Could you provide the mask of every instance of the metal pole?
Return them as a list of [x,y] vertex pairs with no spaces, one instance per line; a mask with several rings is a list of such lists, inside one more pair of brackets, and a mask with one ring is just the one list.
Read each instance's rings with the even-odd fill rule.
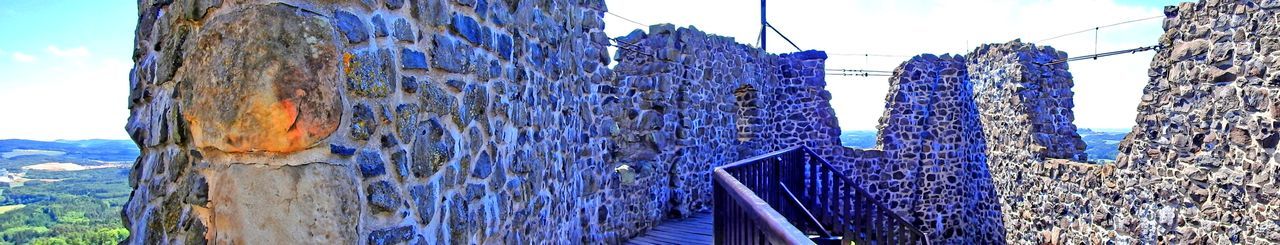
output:
[[762,25],[760,33],[760,46],[761,50],[765,50],[767,53],[767,41],[766,43],[767,36],[767,32],[766,34],[768,24],[766,18],[766,0],[761,0],[761,6],[760,10],[761,14],[761,25]]

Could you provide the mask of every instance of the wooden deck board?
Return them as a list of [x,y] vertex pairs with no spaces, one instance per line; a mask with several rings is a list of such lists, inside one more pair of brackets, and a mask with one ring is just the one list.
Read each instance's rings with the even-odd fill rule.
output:
[[625,244],[711,244],[713,241],[712,229],[713,219],[711,213],[698,213],[688,218],[680,220],[668,220],[656,227],[631,239]]

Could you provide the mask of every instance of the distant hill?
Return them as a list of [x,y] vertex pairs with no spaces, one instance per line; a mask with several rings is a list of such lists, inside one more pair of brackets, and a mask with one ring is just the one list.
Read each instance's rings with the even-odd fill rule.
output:
[[1079,129],[1078,133],[1086,143],[1086,152],[1090,161],[1103,160],[1114,161],[1118,152],[1118,143],[1129,133],[1128,129],[1108,129],[1104,130],[1098,129]]
[[841,145],[858,149],[867,149],[876,147],[877,135],[877,131],[869,130],[854,130],[852,131],[845,131],[841,133],[840,137]]
[[139,150],[131,140],[104,140],[100,139],[43,141],[16,139],[0,140],[0,168],[11,169],[33,164],[51,162],[60,162],[84,164],[94,164],[99,161],[114,162],[133,162],[139,154]]
[[[10,183],[0,183],[0,245],[7,244],[113,244],[128,235],[119,215],[132,190],[129,184],[130,167],[140,152],[133,142],[128,140],[71,140],[43,141],[10,139],[0,141],[0,169],[5,169]],[[21,167],[35,165],[25,169]],[[20,178],[27,181],[15,181]]]
[[[1087,145],[1085,152],[1091,160],[1108,160],[1113,161],[1117,153],[1117,145],[1125,136],[1129,131],[1129,129],[1094,129],[1080,128],[1078,132]],[[851,131],[844,131],[840,136],[841,143],[845,146],[860,149],[865,149],[874,148],[876,145],[877,132],[870,130],[853,130]]]

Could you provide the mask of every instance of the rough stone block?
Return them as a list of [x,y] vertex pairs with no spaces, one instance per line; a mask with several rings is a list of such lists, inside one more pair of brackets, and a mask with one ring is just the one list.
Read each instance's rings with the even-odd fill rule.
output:
[[360,43],[368,40],[369,38],[368,27],[359,17],[349,12],[340,10],[336,10],[334,14],[335,24],[339,30],[350,43]]
[[401,61],[402,68],[407,69],[419,69],[424,70],[428,68],[426,58],[424,53],[406,48],[401,49]]
[[183,96],[181,104],[184,119],[191,129],[192,142],[198,147],[212,147],[227,152],[265,151],[283,153],[293,152],[312,147],[336,130],[342,111],[337,90],[337,48],[331,40],[333,27],[321,17],[283,4],[255,6],[220,15],[205,24],[207,29],[197,34],[191,55],[200,59],[186,59],[183,66],[188,67],[181,79],[190,96]]
[[386,171],[385,164],[379,151],[373,150],[362,150],[357,157],[357,162],[361,175],[366,178],[376,177],[385,174]]
[[387,212],[392,213],[399,209],[401,202],[401,198],[396,187],[388,181],[382,180],[369,184],[366,189],[367,197],[366,201],[372,206],[375,211],[380,212]]

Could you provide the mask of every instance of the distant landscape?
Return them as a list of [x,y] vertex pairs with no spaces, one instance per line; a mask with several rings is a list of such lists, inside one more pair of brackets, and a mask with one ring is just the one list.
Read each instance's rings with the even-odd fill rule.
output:
[[[1117,151],[1118,144],[1130,130],[1126,129],[1087,129],[1083,128],[1078,130],[1078,132],[1087,145],[1085,152],[1091,161],[1105,162],[1114,161]],[[868,130],[853,130],[842,132],[840,138],[842,145],[853,148],[864,149],[872,148],[876,146],[877,131]]]
[[[37,141],[29,140],[0,140],[0,244],[114,244],[127,236],[128,232],[122,225],[119,213],[131,191],[128,183],[129,169],[139,153],[133,142],[126,140]],[[1128,130],[1082,129],[1078,131],[1088,146],[1086,152],[1091,160],[1103,162],[1113,161],[1117,152],[1116,147]],[[871,148],[876,146],[876,132],[868,130],[844,131],[840,137],[843,145],[856,148]]]
[[0,140],[0,244],[115,244],[127,236],[129,232],[123,227],[119,214],[131,191],[128,183],[129,169],[139,152],[131,140],[86,140],[62,141]]

